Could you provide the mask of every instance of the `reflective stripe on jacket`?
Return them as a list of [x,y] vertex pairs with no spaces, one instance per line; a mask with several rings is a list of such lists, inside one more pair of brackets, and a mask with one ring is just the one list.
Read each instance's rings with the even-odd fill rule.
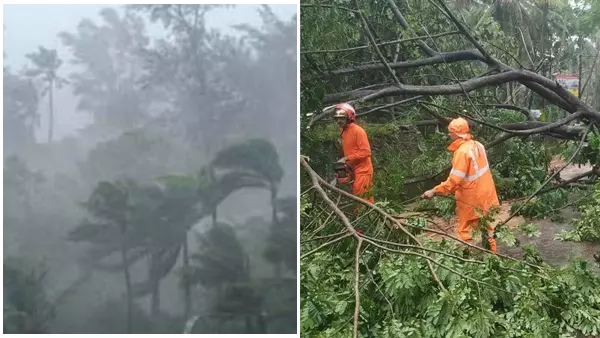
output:
[[499,205],[496,189],[489,166],[485,149],[483,145],[477,141],[458,139],[451,145],[450,149],[455,149],[452,162],[452,169],[447,180],[434,188],[437,194],[445,195],[455,193],[456,203],[456,211],[459,221],[466,221],[479,218],[483,215],[486,215],[490,208]]

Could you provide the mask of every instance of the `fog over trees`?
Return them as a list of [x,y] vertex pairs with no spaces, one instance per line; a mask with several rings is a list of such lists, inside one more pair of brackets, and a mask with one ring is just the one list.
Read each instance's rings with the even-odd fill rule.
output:
[[[253,333],[296,333],[297,295],[296,261],[297,93],[297,17],[277,15],[270,6],[164,5],[128,5],[101,9],[98,16],[81,19],[71,30],[59,32],[60,50],[49,43],[27,53],[24,67],[4,66],[4,333]],[[241,11],[244,6],[256,10],[262,24],[254,25],[241,21],[226,31],[206,24],[212,15]],[[66,111],[71,107],[83,122],[67,134],[60,126],[75,124]],[[4,34],[36,34],[5,25]],[[11,50],[4,48],[5,59],[11,59]],[[295,6],[290,4],[289,13],[295,13]]]

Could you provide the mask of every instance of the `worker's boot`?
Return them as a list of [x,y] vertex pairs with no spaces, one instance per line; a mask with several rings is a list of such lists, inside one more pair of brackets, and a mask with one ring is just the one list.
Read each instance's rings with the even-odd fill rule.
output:
[[497,250],[495,234],[493,230],[487,232],[487,236],[486,237],[486,233],[482,233],[482,241],[484,244],[484,248],[485,248],[491,251],[495,254],[496,254]]
[[495,254],[497,254],[497,250],[496,239],[492,236],[487,238],[489,239],[488,240],[490,248],[489,250],[493,252]]

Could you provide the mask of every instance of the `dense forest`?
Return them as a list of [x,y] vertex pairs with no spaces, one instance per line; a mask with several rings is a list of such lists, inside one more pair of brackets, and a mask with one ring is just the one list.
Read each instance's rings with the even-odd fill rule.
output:
[[[393,0],[317,2],[301,1],[301,113],[301,208],[300,323],[302,337],[598,337],[600,333],[600,135],[600,2],[593,0]],[[480,221],[481,230],[493,223],[499,247],[497,256],[480,243],[467,248],[454,234],[455,201],[451,196],[422,200],[421,194],[447,178],[450,168],[448,122],[457,117],[468,119],[473,136],[486,147],[501,206]],[[375,205],[354,197],[342,186],[332,186],[333,162],[342,157],[339,128],[330,118],[333,105],[348,101],[357,109],[357,123],[367,131],[372,152]],[[358,215],[353,212],[356,203],[364,205]],[[579,87],[563,80],[579,78]]]
[[[104,8],[96,18],[83,19],[58,36],[66,54],[42,45],[27,55],[28,65],[22,69],[4,68],[4,333],[295,333],[297,324],[297,147],[296,131],[297,73],[297,17],[278,17],[269,6],[256,6],[263,25],[257,27],[240,22],[232,35],[207,26],[206,20],[216,11],[237,11],[217,5],[129,5]],[[76,102],[76,110],[92,120],[70,137],[57,137],[54,128],[65,120],[60,92],[68,91]],[[40,116],[49,122],[40,139]],[[164,32],[160,38],[149,33],[149,25]],[[36,34],[12,31],[19,27],[5,27],[5,34]],[[11,57],[11,50],[4,50],[5,59]]]

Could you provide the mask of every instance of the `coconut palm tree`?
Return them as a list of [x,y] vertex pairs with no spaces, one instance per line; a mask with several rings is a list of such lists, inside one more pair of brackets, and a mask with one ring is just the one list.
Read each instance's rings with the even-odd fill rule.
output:
[[132,283],[130,271],[130,253],[134,247],[131,242],[131,210],[130,191],[135,184],[130,181],[120,181],[112,182],[104,181],[98,183],[86,202],[82,204],[93,220],[86,219],[76,228],[69,233],[69,239],[73,241],[86,241],[95,245],[90,252],[91,261],[98,261],[111,255],[117,250],[120,254],[120,264],[124,277],[127,305],[127,332],[131,334],[132,326],[132,316],[133,300]]
[[[95,222],[85,221],[69,233],[69,238],[74,241],[83,241],[93,244],[89,251],[86,263],[95,268],[110,272],[124,271],[126,274],[127,298],[132,299],[146,296],[151,294],[151,312],[154,320],[157,321],[160,310],[160,282],[172,269],[176,262],[181,250],[181,239],[187,230],[173,215],[185,214],[182,210],[185,206],[181,200],[177,201],[181,206],[178,210],[168,209],[173,202],[170,189],[162,186],[152,185],[141,185],[130,182],[120,186],[127,198],[119,201],[123,204],[112,204],[95,217],[103,219],[113,219],[112,213],[124,208],[126,213],[126,228],[124,232],[118,230],[116,225],[121,224],[113,220],[110,224]],[[141,282],[133,282],[128,272],[131,266],[146,259],[147,264],[148,278]],[[91,212],[98,213],[98,205],[87,202],[85,207],[92,208]],[[115,261],[114,256],[120,249],[122,259]],[[108,194],[108,188],[104,188],[104,194]],[[122,248],[116,243],[123,243]],[[101,189],[97,188],[95,192]]]
[[41,93],[41,97],[48,95],[49,118],[48,137],[48,142],[51,143],[53,139],[54,125],[54,104],[53,100],[54,96],[54,89],[59,88],[68,83],[67,80],[57,75],[58,70],[62,64],[62,60],[58,57],[56,49],[48,49],[40,45],[37,52],[27,54],[26,57],[33,63],[34,67],[26,70],[25,74],[32,78],[37,78],[42,82],[43,86]]
[[[126,276],[127,299],[152,295],[151,312],[156,320],[160,310],[160,281],[173,270],[179,256],[183,252],[183,283],[185,295],[185,317],[189,316],[192,307],[191,296],[190,265],[187,234],[198,221],[213,214],[213,228],[219,227],[216,217],[217,207],[230,195],[241,188],[268,188],[275,197],[277,184],[282,174],[272,144],[261,142],[250,142],[223,150],[211,167],[203,168],[195,175],[171,175],[158,178],[154,184],[143,185],[132,182],[100,182],[85,206],[98,221],[85,220],[68,235],[72,241],[85,241],[93,244],[89,251],[87,263],[98,269],[109,271],[123,271]],[[145,258],[147,259],[148,278],[135,284],[128,275],[130,267]],[[242,150],[255,156],[230,157]],[[115,262],[113,256],[121,251],[121,259]],[[256,161],[264,157],[265,162]],[[268,168],[274,168],[274,174]]]

